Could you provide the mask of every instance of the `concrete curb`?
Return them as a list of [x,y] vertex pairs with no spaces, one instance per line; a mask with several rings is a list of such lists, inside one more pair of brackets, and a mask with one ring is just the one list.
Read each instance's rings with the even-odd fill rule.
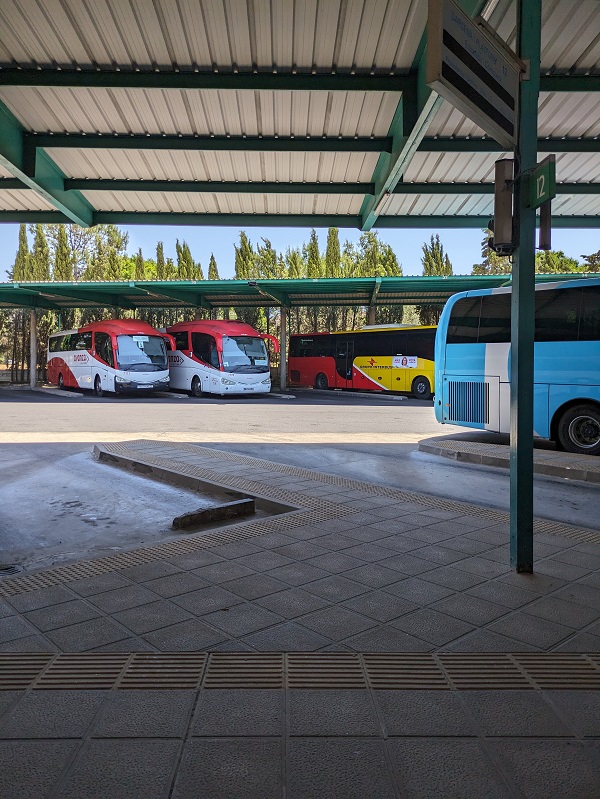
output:
[[32,391],[40,393],[58,396],[67,399],[80,399],[84,396],[83,392],[75,392],[64,389],[40,387],[34,387],[36,388],[27,387]]
[[[509,447],[506,447],[506,454],[492,455],[488,453],[479,453],[456,449],[449,449],[441,445],[427,442],[420,442],[418,447],[419,451],[453,460],[460,462],[506,469],[510,467]],[[542,475],[585,482],[600,486],[600,472],[598,471],[564,465],[546,463],[534,460],[534,473]]]

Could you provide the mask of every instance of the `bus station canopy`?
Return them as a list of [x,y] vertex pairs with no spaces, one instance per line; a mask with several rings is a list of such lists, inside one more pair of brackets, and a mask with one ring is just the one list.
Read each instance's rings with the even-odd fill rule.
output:
[[[363,306],[436,304],[443,305],[451,295],[461,291],[510,285],[510,274],[490,276],[404,277],[273,280],[165,281],[75,282],[65,283],[43,282],[0,283],[0,309],[19,308],[61,310],[76,307],[101,307],[134,310],[138,308],[199,308],[252,307]],[[581,274],[564,275],[538,275],[535,280],[542,282],[581,278]]]
[[[0,221],[147,224],[385,228],[404,227],[485,227],[492,213],[494,164],[504,150],[461,112],[427,88],[425,79],[427,0],[196,0],[2,0],[0,11]],[[552,218],[554,227],[598,227],[600,215],[600,4],[591,0],[544,0],[537,152],[556,154],[558,183]],[[480,14],[510,47],[515,48],[516,0],[457,0],[468,15]],[[142,289],[129,292],[137,302]]]

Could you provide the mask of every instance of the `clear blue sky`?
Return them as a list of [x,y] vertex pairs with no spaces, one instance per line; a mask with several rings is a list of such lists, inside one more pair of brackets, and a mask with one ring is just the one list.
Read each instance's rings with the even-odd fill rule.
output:
[[[163,240],[166,257],[176,258],[175,243],[177,239],[188,241],[195,261],[200,261],[206,276],[211,252],[215,255],[221,278],[234,278],[234,244],[239,241],[239,229],[223,227],[163,226],[139,226],[122,226],[129,234],[128,252],[134,253],[141,247],[146,258],[155,258],[157,241]],[[479,229],[455,230],[400,229],[379,231],[380,238],[392,246],[406,275],[418,275],[422,273],[421,254],[422,244],[437,232],[457,274],[470,274],[473,264],[479,262],[482,233]],[[600,249],[600,230],[554,230],[552,236],[553,248],[579,260],[581,255],[595,252]],[[246,232],[254,245],[263,237],[270,239],[276,250],[285,252],[286,247],[297,247],[308,241],[310,228],[257,228],[247,227]],[[18,243],[18,225],[0,225],[0,281],[7,280],[6,271],[13,265]],[[360,231],[353,229],[340,229],[340,241],[358,241]],[[325,249],[327,229],[317,229],[321,249]]]

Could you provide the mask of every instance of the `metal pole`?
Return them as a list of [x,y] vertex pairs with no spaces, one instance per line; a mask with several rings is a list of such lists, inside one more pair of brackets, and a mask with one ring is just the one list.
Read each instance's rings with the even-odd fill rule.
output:
[[37,322],[35,310],[30,310],[30,352],[29,365],[30,387],[35,389],[37,380]]
[[280,351],[279,355],[280,359],[280,390],[284,393],[287,389],[287,348],[286,344],[287,338],[287,308],[281,305],[280,312]]
[[536,211],[526,207],[527,197],[525,173],[535,167],[537,160],[537,124],[540,62],[541,14],[541,0],[517,0],[517,53],[529,66],[529,77],[520,82],[517,149],[515,155],[517,173],[515,187],[515,227],[517,246],[513,265],[511,317],[510,452],[510,562],[517,572],[531,573],[533,569],[533,404],[535,281],[535,247]]
[[374,325],[375,323],[375,307],[373,306],[369,306],[367,312],[367,324],[370,325]]

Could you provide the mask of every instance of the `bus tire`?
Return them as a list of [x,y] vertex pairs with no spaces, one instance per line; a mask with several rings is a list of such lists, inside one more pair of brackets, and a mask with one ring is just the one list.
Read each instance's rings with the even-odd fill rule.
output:
[[430,381],[424,376],[417,376],[412,383],[411,389],[412,393],[417,399],[428,400],[432,397]]
[[558,444],[566,451],[579,454],[600,455],[600,409],[591,404],[583,404],[571,407],[564,412],[559,421],[557,430],[558,438]]
[[203,391],[202,391],[200,378],[198,376],[194,376],[191,383],[191,395],[199,398],[203,396]]
[[322,373],[318,373],[315,379],[315,389],[325,390],[329,388],[328,380],[326,375]]
[[103,392],[102,385],[100,375],[95,376],[93,392],[96,397],[103,397]]
[[59,373],[57,382],[59,390],[64,390],[65,387],[64,380],[62,373]]

